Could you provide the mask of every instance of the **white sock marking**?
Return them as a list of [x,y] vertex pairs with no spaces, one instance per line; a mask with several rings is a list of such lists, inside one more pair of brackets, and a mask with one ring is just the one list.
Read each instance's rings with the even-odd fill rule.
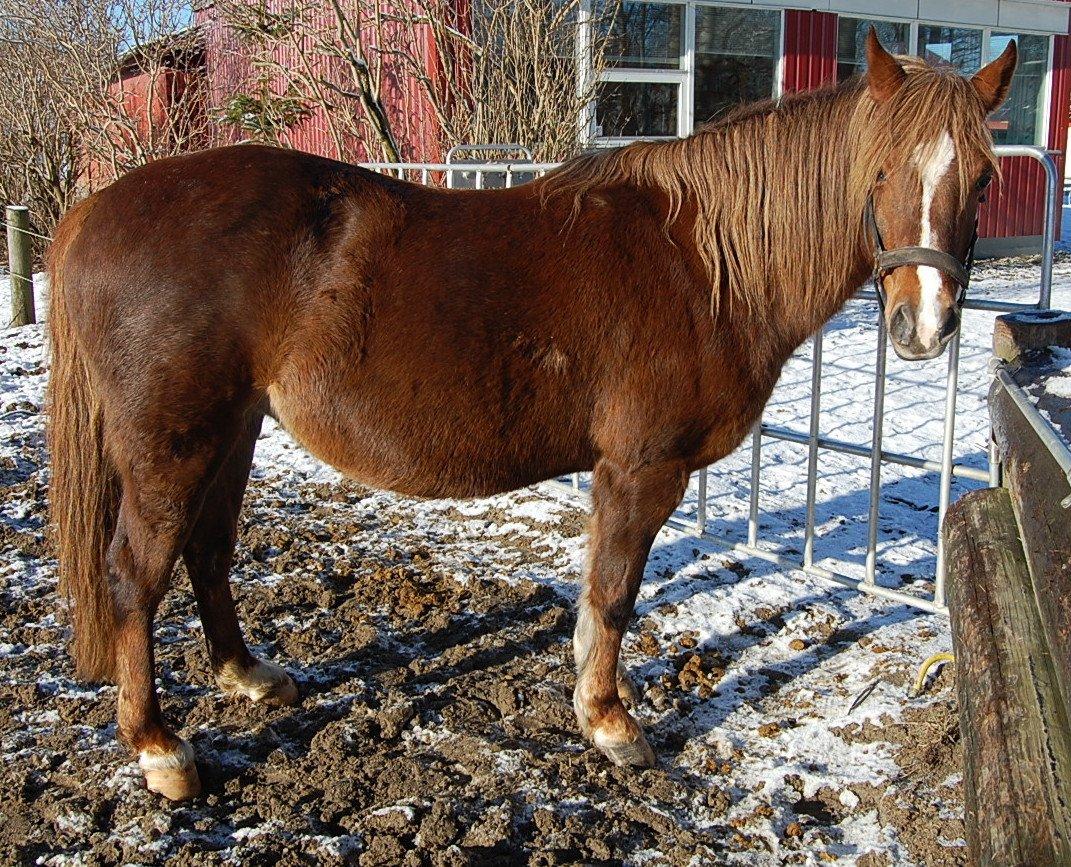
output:
[[164,752],[155,747],[151,747],[144,750],[139,754],[139,766],[144,771],[179,769],[187,767],[195,762],[195,755],[192,747],[187,741],[180,739],[178,748],[174,751]]
[[255,702],[262,700],[281,684],[289,681],[289,676],[281,666],[267,660],[258,660],[252,668],[243,669],[233,663],[227,663],[216,675],[217,684],[225,694],[242,694]]

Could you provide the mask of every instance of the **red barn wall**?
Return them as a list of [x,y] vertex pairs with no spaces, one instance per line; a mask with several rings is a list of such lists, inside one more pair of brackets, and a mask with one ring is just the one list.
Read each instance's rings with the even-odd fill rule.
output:
[[[438,127],[433,112],[417,81],[387,69],[385,73],[383,100],[404,161],[434,161],[440,158]],[[220,21],[211,6],[197,12],[197,22],[204,32],[210,109],[218,113],[237,92],[250,93],[254,71],[235,34]],[[378,161],[384,158],[378,148],[370,152],[335,128],[322,109],[318,108],[283,134],[287,146],[331,157]],[[280,45],[273,51],[272,60],[284,68],[299,68],[305,63],[331,63],[329,59],[318,60],[287,45]],[[248,137],[241,129],[231,127],[223,131],[227,140],[240,141]],[[333,29],[333,14],[325,3],[318,24]],[[349,79],[341,64],[331,79],[343,83]],[[283,90],[283,83],[277,79],[270,83],[277,93]],[[363,34],[369,44],[374,44],[374,33]],[[333,98],[343,101],[348,97],[339,95]],[[432,54],[425,45],[425,55]]]
[[784,92],[789,93],[817,88],[836,81],[837,37],[838,15],[831,13],[811,11],[785,10],[784,51],[782,87]]
[[[173,107],[180,102],[192,98],[198,101],[185,104],[182,109],[193,130],[200,126],[205,108],[201,95],[190,91],[203,85],[203,70],[196,63],[189,67],[161,67],[151,73],[131,66],[122,70],[117,80],[108,86],[109,96],[122,106],[123,117],[131,121],[137,138],[133,139],[127,129],[117,127],[111,134],[117,151],[132,150],[137,142],[148,143],[161,143],[175,132],[171,128]],[[84,180],[91,182],[101,177],[112,178],[112,166],[104,167],[91,160],[84,168]]]
[[[982,237],[1003,238],[1026,236],[1039,236],[1043,234],[1047,188],[1044,170],[1035,160],[1025,157],[1001,158],[1002,182],[994,185],[986,203],[980,209],[979,233]],[[1071,96],[1071,36],[1054,36],[1051,88],[1048,110],[1048,134],[1046,146],[1055,152],[1059,178],[1062,184],[1066,157],[1069,104]],[[1056,214],[1058,239],[1062,210],[1058,208]]]
[[[1046,192],[1043,169],[1028,158],[1002,159],[1003,185],[995,186],[981,212],[980,231],[983,237],[1004,238],[1041,235],[1042,231]],[[825,12],[786,9],[781,84],[785,93],[808,89],[836,81],[837,14]],[[403,159],[418,161],[442,159],[439,130],[432,110],[416,82],[404,76],[388,75],[384,96],[386,109],[398,136]],[[248,59],[241,56],[235,37],[215,19],[211,7],[198,13],[198,23],[202,25],[206,42],[206,59],[209,88],[208,105],[219,109],[237,91],[246,89],[251,70]],[[1055,36],[1048,127],[1048,146],[1058,152],[1062,177],[1071,82],[1071,36]],[[324,115],[319,111],[293,128],[286,136],[288,145],[333,157],[339,155],[339,149]],[[304,59],[291,48],[279,48],[274,59],[285,66],[301,64]],[[429,75],[440,74],[430,40],[426,48]],[[356,151],[357,158],[381,160],[381,154]],[[344,143],[346,156],[354,157],[353,143]],[[236,141],[243,136],[238,130],[228,134]]]

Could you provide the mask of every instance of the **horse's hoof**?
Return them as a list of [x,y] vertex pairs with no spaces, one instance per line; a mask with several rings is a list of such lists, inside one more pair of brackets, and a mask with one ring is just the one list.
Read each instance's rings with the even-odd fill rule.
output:
[[623,666],[619,665],[617,673],[617,689],[618,695],[621,700],[634,706],[640,702],[641,696],[640,692],[628,674]]
[[620,767],[651,768],[656,765],[656,758],[643,733],[640,729],[634,739],[626,741],[612,739],[601,731],[596,731],[593,740],[598,749],[616,765]]
[[185,740],[180,740],[177,749],[167,751],[153,747],[147,748],[140,753],[139,762],[148,789],[159,794],[172,801],[181,801],[193,798],[201,793],[201,785],[192,748]]
[[255,702],[278,706],[292,705],[298,700],[298,692],[295,683],[282,667],[269,661],[258,660],[253,666],[244,669],[234,663],[226,663],[216,675],[217,683],[225,695],[242,695]]

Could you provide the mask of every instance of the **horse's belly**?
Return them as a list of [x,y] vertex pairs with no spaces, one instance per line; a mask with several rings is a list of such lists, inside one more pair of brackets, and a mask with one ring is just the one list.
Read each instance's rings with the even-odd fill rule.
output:
[[291,395],[274,386],[268,390],[274,415],[292,436],[312,454],[361,484],[418,497],[475,497],[504,492],[589,466],[591,459],[583,447],[562,442],[562,437],[533,435],[531,431],[493,431],[477,417],[446,414],[398,400],[378,404],[335,393],[330,400],[317,400],[309,395]]

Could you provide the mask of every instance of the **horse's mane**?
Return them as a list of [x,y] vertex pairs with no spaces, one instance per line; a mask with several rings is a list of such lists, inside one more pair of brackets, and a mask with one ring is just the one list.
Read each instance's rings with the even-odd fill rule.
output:
[[996,166],[982,102],[971,82],[948,68],[935,68],[915,58],[899,57],[907,76],[899,92],[880,106],[870,97],[865,78],[855,78],[836,86],[745,106],[683,139],[666,142],[641,142],[576,157],[545,177],[543,199],[561,194],[574,196],[574,214],[579,214],[585,196],[601,188],[627,184],[657,188],[669,199],[667,226],[678,218],[686,201],[695,211],[694,240],[713,284],[712,307],[718,308],[722,295],[760,310],[772,291],[791,295],[795,303],[825,304],[858,270],[859,253],[864,242],[864,208],[882,165],[911,160],[916,148],[935,145],[946,129],[955,142],[961,203],[970,192],[972,161],[962,156],[972,153]]

